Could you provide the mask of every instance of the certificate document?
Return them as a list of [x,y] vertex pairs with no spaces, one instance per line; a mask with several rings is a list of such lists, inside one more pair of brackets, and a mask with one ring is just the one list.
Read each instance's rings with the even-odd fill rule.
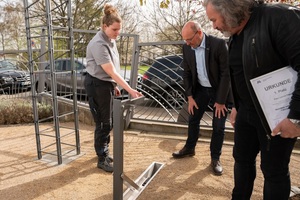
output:
[[250,80],[266,118],[270,128],[272,131],[276,126],[277,124],[287,117],[289,110],[289,105],[294,88],[297,78],[297,73],[295,70],[288,66],[258,77]]

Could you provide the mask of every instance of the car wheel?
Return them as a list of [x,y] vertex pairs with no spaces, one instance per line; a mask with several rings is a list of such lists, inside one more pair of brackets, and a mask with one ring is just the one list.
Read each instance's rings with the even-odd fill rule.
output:
[[183,108],[182,107],[186,102],[186,98],[185,91],[183,89],[179,88],[171,88],[166,91],[168,91],[164,96],[165,100],[167,103],[167,107],[170,107],[178,110],[179,109]]

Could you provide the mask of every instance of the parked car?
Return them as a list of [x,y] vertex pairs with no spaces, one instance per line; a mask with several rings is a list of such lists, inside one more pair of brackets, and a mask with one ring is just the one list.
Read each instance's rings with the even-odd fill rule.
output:
[[[56,83],[57,94],[62,95],[71,95],[73,91],[71,64],[71,60],[68,58],[63,58],[59,59],[56,59],[54,62],[55,73]],[[85,95],[84,84],[83,85],[85,75],[86,73],[86,62],[85,58],[76,58],[74,62],[75,62],[74,70],[76,71],[77,90],[77,94],[81,96],[81,95]],[[37,76],[36,78],[37,80],[35,84],[37,92],[38,90],[39,82],[43,80],[42,75],[46,76],[45,77],[44,86],[44,90],[48,91],[52,91],[51,85],[51,81],[50,64],[47,64],[44,71],[41,72],[36,74]]]
[[30,74],[29,72],[24,70],[20,69],[12,62],[8,60],[1,60],[0,63],[0,94],[9,92],[10,93],[16,93],[31,90]]
[[[71,60],[68,58],[63,58],[59,59],[54,60],[54,66],[56,73],[56,80],[57,94],[60,95],[72,95],[73,89],[72,81],[71,64]],[[86,96],[86,92],[84,86],[84,80],[87,72],[86,71],[86,64],[87,66],[86,58],[75,58],[75,65],[74,70],[76,71],[77,91],[78,96],[83,98]],[[45,68],[45,78],[44,89],[48,91],[52,91],[51,86],[51,82],[50,65],[48,64]],[[125,78],[128,82],[130,77],[130,72],[126,73],[123,71],[121,71],[121,75],[123,74],[127,76]],[[39,78],[38,78],[36,84],[36,88],[38,92],[38,90]],[[39,73],[42,74],[44,73]]]
[[155,59],[153,63],[149,68],[144,74],[142,78],[141,86],[143,94],[148,98],[157,99],[167,107],[169,107],[177,109],[181,109],[186,102],[186,98],[185,91],[183,85],[183,79],[182,77],[183,73],[183,69],[180,65],[183,59],[181,55],[168,55]]

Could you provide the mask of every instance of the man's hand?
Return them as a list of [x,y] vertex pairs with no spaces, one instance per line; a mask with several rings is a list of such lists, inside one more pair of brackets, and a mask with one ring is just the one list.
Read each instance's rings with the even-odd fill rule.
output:
[[197,110],[198,108],[197,103],[195,101],[192,96],[188,96],[188,112],[190,115],[194,115],[194,106]]
[[300,128],[298,127],[294,124],[287,118],[286,118],[280,122],[273,130],[271,134],[273,136],[279,135],[284,138],[291,138],[300,137]]
[[232,108],[230,116],[230,122],[233,128],[235,127],[235,123],[236,119],[237,111],[235,108]]
[[226,112],[228,111],[225,105],[226,104],[220,104],[216,103],[214,104],[215,112],[215,117],[221,118],[221,114],[223,116],[225,116]]

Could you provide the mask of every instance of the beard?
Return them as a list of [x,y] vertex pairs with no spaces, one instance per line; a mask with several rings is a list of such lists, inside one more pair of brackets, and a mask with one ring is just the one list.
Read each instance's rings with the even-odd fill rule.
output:
[[233,34],[228,31],[224,31],[224,32],[221,33],[226,37],[231,37],[232,35]]
[[217,27],[217,31],[218,30],[226,37],[231,37],[233,34],[231,30],[232,30],[232,26],[230,26],[226,23],[224,23],[223,26]]
[[222,33],[225,37],[229,37],[233,35],[232,34],[230,31],[227,31],[223,29],[217,27],[216,29]]

